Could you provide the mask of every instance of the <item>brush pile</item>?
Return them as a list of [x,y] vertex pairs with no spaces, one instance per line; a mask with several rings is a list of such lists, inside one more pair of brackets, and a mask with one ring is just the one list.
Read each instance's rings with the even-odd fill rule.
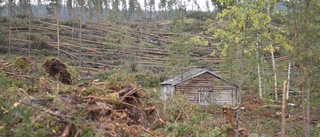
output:
[[[112,90],[113,87],[108,87],[103,82],[98,83],[94,81],[90,83],[86,83],[81,85],[74,91],[77,94],[70,94],[67,92],[60,92],[59,96],[61,103],[68,107],[64,109],[58,110],[54,110],[62,113],[66,113],[63,121],[69,124],[73,125],[77,127],[81,127],[85,125],[90,126],[94,129],[94,133],[99,133],[100,135],[113,137],[118,136],[139,136],[146,133],[152,136],[156,136],[154,132],[146,128],[159,121],[162,121],[158,114],[155,106],[150,102],[149,102],[148,98],[141,95],[144,91],[140,88],[135,87],[130,85],[123,85],[117,90]],[[75,133],[77,132],[65,131],[69,129],[64,129],[63,134],[67,134]],[[71,122],[73,118],[82,121],[79,123]],[[70,119],[70,116],[74,116],[79,115],[81,116],[77,118],[74,117]],[[69,111],[67,113],[68,109],[75,111],[71,113]],[[92,92],[87,90],[95,90]],[[66,126],[65,128],[70,128]]]
[[[67,65],[54,58],[47,58],[42,65],[49,76],[41,76],[39,79],[31,75],[19,75],[14,72],[8,72],[16,69],[6,69],[9,67],[17,67],[3,61],[0,66],[0,70],[9,76],[16,77],[26,77],[19,82],[29,82],[28,78],[32,77],[37,81],[34,86],[27,88],[19,88],[14,90],[15,94],[10,93],[10,97],[15,102],[7,107],[2,107],[0,114],[11,115],[17,118],[17,114],[24,115],[21,110],[15,110],[18,108],[23,108],[28,111],[28,118],[32,119],[31,126],[33,131],[46,131],[45,136],[58,136],[62,137],[85,136],[106,136],[110,137],[127,136],[141,136],[142,134],[152,136],[161,136],[161,133],[155,133],[155,131],[148,128],[161,123],[166,123],[160,118],[159,111],[155,104],[150,101],[147,93],[141,88],[127,82],[116,81],[116,83],[104,82],[99,82],[99,80],[94,80],[72,85],[71,75],[67,70]],[[21,118],[21,123],[16,123],[9,128],[17,129],[22,123],[26,123],[25,118]],[[16,133],[7,133],[4,135],[16,135]],[[56,76],[59,76],[59,81],[54,80]],[[27,66],[31,63],[25,63]]]

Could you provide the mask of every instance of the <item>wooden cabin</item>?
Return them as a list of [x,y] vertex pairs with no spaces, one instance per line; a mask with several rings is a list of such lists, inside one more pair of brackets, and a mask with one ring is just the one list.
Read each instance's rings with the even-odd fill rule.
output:
[[163,92],[162,99],[167,100],[169,96],[176,94],[184,94],[188,96],[188,103],[193,104],[205,105],[214,104],[222,105],[225,104],[232,105],[236,105],[237,85],[233,84],[227,80],[211,71],[204,69],[195,69],[182,74],[182,76],[178,75],[171,79],[165,81],[161,83],[162,87],[162,94]]

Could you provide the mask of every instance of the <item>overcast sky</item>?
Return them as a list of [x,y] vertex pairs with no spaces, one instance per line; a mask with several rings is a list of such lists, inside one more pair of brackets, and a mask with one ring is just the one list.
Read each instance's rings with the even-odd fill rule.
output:
[[[199,5],[201,9],[201,11],[207,11],[206,4],[206,0],[196,0]],[[187,8],[189,10],[193,9],[192,8],[193,2],[195,0],[189,0],[191,2],[187,2],[189,1],[187,0],[183,0],[183,2],[186,2]],[[155,0],[156,4],[156,10],[158,10],[158,5],[160,1],[161,0]],[[144,0],[138,0],[140,3],[143,9],[144,5]],[[213,10],[213,6],[212,5],[211,0],[209,0],[210,9],[211,11]],[[196,6],[194,4],[194,10],[196,10]]]

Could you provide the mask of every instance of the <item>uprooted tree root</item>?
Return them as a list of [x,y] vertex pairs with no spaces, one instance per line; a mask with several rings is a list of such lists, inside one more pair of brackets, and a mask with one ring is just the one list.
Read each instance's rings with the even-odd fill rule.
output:
[[[236,110],[237,110],[239,106],[238,106],[234,108],[229,107],[231,106],[223,105],[222,108],[222,114],[223,114],[222,116],[224,120],[224,123],[230,123],[232,128],[228,129],[227,134],[228,137],[233,137],[235,136],[235,132],[237,129],[237,125],[235,117],[236,117]],[[238,131],[240,137],[247,137],[248,135],[245,130],[244,128],[239,128]]]
[[47,58],[43,64],[42,67],[47,71],[45,72],[49,73],[49,77],[51,77],[55,78],[57,74],[58,76],[59,74],[59,79],[62,83],[70,85],[72,85],[72,81],[70,73],[67,70],[67,66],[58,60],[59,59],[53,58]]

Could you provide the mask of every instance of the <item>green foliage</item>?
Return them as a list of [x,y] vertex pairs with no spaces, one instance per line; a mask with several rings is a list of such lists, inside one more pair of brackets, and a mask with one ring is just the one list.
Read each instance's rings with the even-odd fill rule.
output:
[[179,115],[179,109],[182,109],[187,103],[187,97],[183,95],[175,95],[166,102],[163,107],[163,112],[168,115],[166,116],[168,120],[172,122],[176,120]]
[[186,124],[174,123],[170,123],[166,125],[164,132],[170,136],[182,137],[185,136],[190,136],[189,132],[192,130],[192,127]]
[[[266,11],[266,7],[272,8],[276,5],[276,1],[270,0],[268,4],[264,0],[260,0],[253,2],[245,1],[233,6],[228,7],[216,16],[220,24],[216,24],[223,27],[220,29],[214,30],[214,37],[220,40],[219,45],[217,48],[220,52],[223,60],[222,65],[229,69],[231,79],[236,79],[235,83],[242,84],[245,86],[251,86],[258,87],[258,76],[257,67],[259,66],[263,72],[260,72],[261,79],[264,88],[263,92],[268,95],[273,89],[265,87],[274,85],[268,81],[269,76],[264,72],[265,68],[271,68],[272,64],[269,63],[271,56],[271,52],[276,54],[283,53],[288,53],[292,52],[293,48],[289,43],[288,36],[288,29],[283,27],[277,27],[272,25],[271,18],[276,12],[273,10]],[[244,66],[255,66],[248,69]],[[281,12],[277,14],[283,17]],[[221,0],[219,2],[225,2],[227,1]],[[241,71],[243,67],[245,68],[243,72]],[[242,77],[244,81],[240,81]],[[234,59],[239,57],[239,60]]]
[[47,12],[50,16],[50,14],[53,15],[54,15],[56,10],[58,10],[55,8],[60,8],[61,4],[61,0],[50,0],[48,5],[46,6]]
[[180,16],[177,11],[176,14],[173,20],[172,25],[173,23],[173,27],[171,30],[174,34],[173,38],[172,36],[173,43],[169,45],[166,47],[169,51],[168,62],[166,62],[170,65],[182,68],[188,65],[189,65],[190,50],[190,46],[187,41],[188,41],[188,37],[185,33],[184,35],[183,29],[185,25],[185,23],[184,19],[180,18]]
[[8,77],[5,73],[1,72],[0,73],[0,90],[4,92],[7,91],[13,91],[17,89],[18,88],[25,88],[25,87],[29,86],[30,82],[25,82],[27,81],[13,79]]
[[25,59],[20,57],[21,58],[16,58],[14,62],[14,67],[17,69],[21,70],[25,73],[29,72],[30,70],[30,63],[26,60]]
[[211,0],[213,5],[216,5],[219,11],[223,11],[225,9],[235,5],[237,1],[235,0]]
[[19,19],[27,19],[28,18],[28,14],[22,13],[18,14],[15,14],[14,16]]
[[[4,127],[0,133],[0,136],[6,136],[29,137],[35,137],[50,136],[50,133],[52,128],[49,124],[50,117],[47,115],[42,119],[43,121],[38,120],[44,115],[39,115],[39,112],[30,107],[23,104],[20,101],[24,102],[30,98],[25,97],[15,89],[11,91],[9,89],[7,90],[1,90],[0,99],[0,105],[3,109],[0,109],[0,125]],[[46,125],[48,126],[43,126]]]
[[145,71],[143,72],[139,72],[134,74],[135,79],[137,83],[137,84],[150,87],[154,87],[158,86],[160,82],[162,82],[164,75],[159,74],[157,75],[150,71]]
[[120,8],[119,10],[120,0],[113,0],[112,5],[112,7],[110,12],[109,15],[108,13],[109,17],[108,16],[109,20],[114,21],[118,21],[121,17]]
[[[202,33],[201,32],[206,30],[206,27],[204,27],[205,23],[203,21],[199,20],[191,19],[191,20],[190,22],[186,22],[184,28],[182,29],[186,32],[198,32]],[[189,18],[188,20],[190,20]]]
[[73,81],[79,78],[77,77],[80,76],[81,72],[80,69],[73,67],[68,66],[67,69],[67,71],[70,73],[71,77],[71,78]]
[[190,18],[204,21],[208,19],[214,19],[214,18],[213,14],[205,12],[197,11],[199,12],[192,12],[186,15],[187,18]]
[[221,127],[217,127],[219,123],[215,123],[212,118],[212,115],[208,113],[198,105],[191,105],[186,103],[187,99],[185,96],[181,95],[175,95],[175,96],[171,98],[164,104],[163,113],[167,116],[167,120],[169,120],[169,121],[165,126],[163,130],[165,130],[163,132],[167,134],[169,136],[175,136],[179,137],[186,136],[199,136],[208,137],[220,135],[221,136],[225,136],[227,132],[225,132],[231,128],[230,124],[226,125],[222,125]]
[[89,127],[89,128],[80,129],[80,132],[78,133],[80,133],[82,137],[93,137],[94,136],[93,129]]
[[12,83],[11,79],[7,78],[6,74],[2,72],[0,72],[0,90],[3,91],[3,90],[8,88],[11,84]]

